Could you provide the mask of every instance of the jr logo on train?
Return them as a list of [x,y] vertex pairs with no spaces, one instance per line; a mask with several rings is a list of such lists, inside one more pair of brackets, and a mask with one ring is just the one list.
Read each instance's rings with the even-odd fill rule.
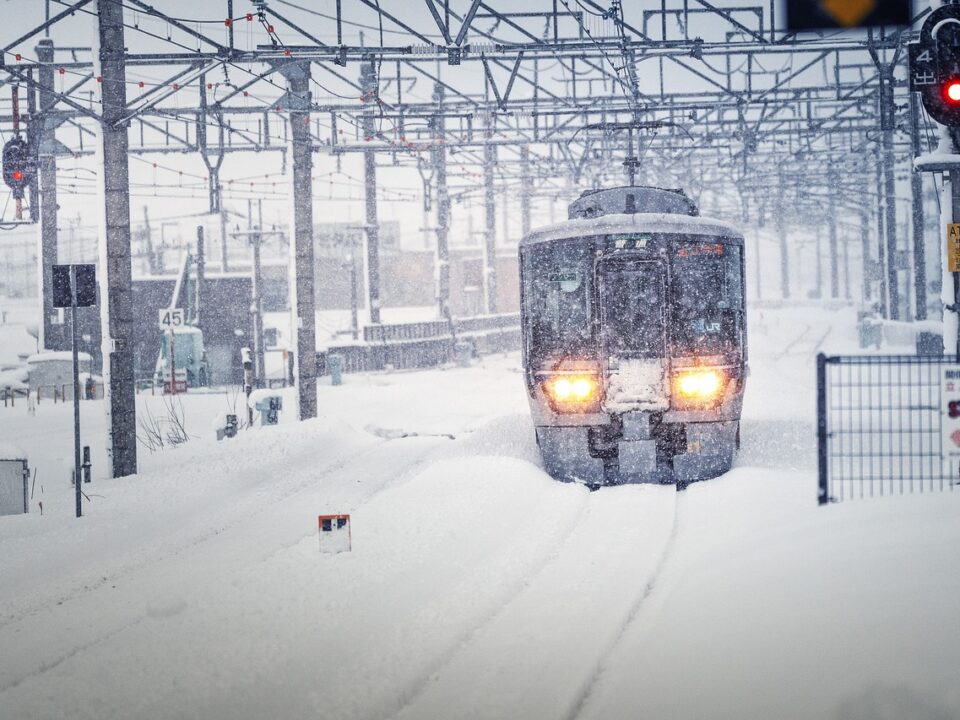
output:
[[524,371],[537,440],[547,471],[556,478],[596,486],[629,482],[668,482],[682,488],[693,481],[715,477],[730,469],[739,443],[739,424],[747,370],[743,238],[737,230],[719,221],[700,217],[697,207],[682,191],[633,186],[586,192],[569,207],[569,221],[532,231],[520,244]]

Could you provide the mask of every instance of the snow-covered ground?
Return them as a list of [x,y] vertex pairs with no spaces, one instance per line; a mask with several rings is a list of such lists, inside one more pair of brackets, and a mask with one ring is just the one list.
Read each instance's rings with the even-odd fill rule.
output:
[[[32,514],[0,518],[0,718],[737,718],[937,719],[960,717],[960,622],[955,609],[959,595],[960,493],[885,498],[817,508],[814,465],[815,351],[851,351],[855,312],[798,307],[755,309],[750,315],[751,359],[740,458],[731,473],[678,494],[672,487],[628,486],[594,491],[553,481],[540,469],[516,355],[486,358],[469,369],[346,376],[343,387],[319,386],[319,419],[293,424],[290,394],[280,424],[217,443],[209,422],[237,400],[228,394],[187,395],[182,406],[190,441],[141,456],[141,474],[120,480],[95,478],[82,520],[76,520],[62,458],[72,453],[69,405],[0,408],[1,438],[25,448],[38,472]],[[352,514],[353,552],[329,556],[318,551],[317,514]],[[82,417],[97,475],[104,475],[100,403],[87,402]],[[164,399],[140,395],[141,415],[165,416]]]

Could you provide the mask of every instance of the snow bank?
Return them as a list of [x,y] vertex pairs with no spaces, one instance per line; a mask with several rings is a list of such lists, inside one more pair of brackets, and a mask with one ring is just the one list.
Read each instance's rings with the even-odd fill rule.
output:
[[960,632],[955,608],[960,586],[954,551],[960,541],[960,494],[891,497],[818,509],[809,474],[779,475],[741,467],[716,482],[693,485],[679,507],[677,539],[650,596],[602,666],[599,679],[589,694],[581,718],[621,717],[621,708],[643,708],[645,717],[806,720],[810,718],[960,718],[960,693],[955,680]]
[[0,440],[0,459],[25,459],[28,457],[24,450],[11,442]]
[[260,388],[252,391],[247,399],[248,408],[255,409],[257,404],[268,400],[272,398],[282,398],[284,394],[290,394],[280,389]]

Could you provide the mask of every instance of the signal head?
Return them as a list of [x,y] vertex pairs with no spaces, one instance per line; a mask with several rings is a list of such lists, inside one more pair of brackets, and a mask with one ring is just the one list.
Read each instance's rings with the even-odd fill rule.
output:
[[945,82],[942,87],[943,95],[944,99],[950,104],[954,106],[960,106],[960,79],[954,78]]
[[12,189],[14,198],[22,199],[24,190],[28,184],[33,170],[30,157],[29,145],[22,138],[15,136],[4,144],[2,152],[2,163],[3,179],[6,185]]

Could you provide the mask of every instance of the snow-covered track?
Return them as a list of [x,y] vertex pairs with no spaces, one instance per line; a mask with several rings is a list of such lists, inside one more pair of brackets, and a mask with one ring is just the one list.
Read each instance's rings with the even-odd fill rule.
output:
[[671,486],[623,486],[592,493],[577,525],[545,565],[526,581],[524,588],[487,621],[470,633],[455,653],[420,686],[395,717],[401,719],[453,716],[464,718],[541,717],[575,717],[603,661],[649,593],[675,533],[678,495]]

